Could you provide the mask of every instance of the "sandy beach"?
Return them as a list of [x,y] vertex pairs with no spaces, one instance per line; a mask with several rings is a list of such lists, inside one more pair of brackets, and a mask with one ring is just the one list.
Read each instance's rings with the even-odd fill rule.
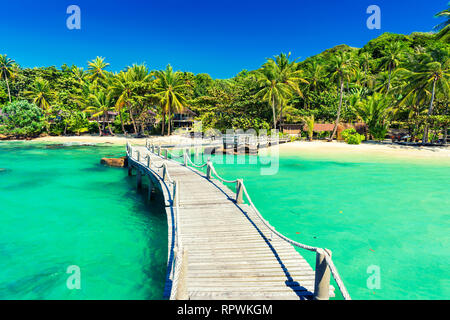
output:
[[[312,154],[327,157],[333,157],[333,155],[362,156],[373,155],[374,157],[389,158],[406,158],[443,160],[445,162],[450,161],[450,147],[416,147],[393,144],[363,143],[360,145],[351,145],[341,142],[329,142],[315,141],[311,142],[303,141],[297,141],[273,147],[278,148],[281,153],[286,154]],[[31,140],[37,142],[60,143],[102,143],[118,145],[124,145],[128,141],[133,144],[137,144],[141,145],[145,144],[146,138],[128,138],[117,136],[109,136],[103,137],[84,135],[86,136],[68,136],[42,137]],[[157,136],[147,138],[155,143],[168,144],[188,144],[194,141],[191,139],[179,136],[163,137]]]
[[367,143],[363,143],[359,145],[351,145],[341,142],[325,142],[315,141],[311,142],[301,141],[297,141],[281,145],[279,147],[280,152],[292,154],[301,152],[304,153],[313,153],[316,155],[330,156],[339,154],[353,157],[364,156],[372,156],[384,158],[397,158],[434,159],[440,159],[450,161],[450,147],[422,147],[406,146],[395,144]]
[[175,136],[165,137],[158,136],[146,138],[128,138],[121,136],[105,136],[103,137],[87,135],[81,136],[53,136],[41,137],[31,140],[37,142],[60,143],[77,143],[96,144],[103,143],[117,145],[125,145],[127,141],[133,144],[144,145],[147,139],[151,140],[158,143],[165,144],[177,144],[186,141],[188,142],[193,140],[179,136]]

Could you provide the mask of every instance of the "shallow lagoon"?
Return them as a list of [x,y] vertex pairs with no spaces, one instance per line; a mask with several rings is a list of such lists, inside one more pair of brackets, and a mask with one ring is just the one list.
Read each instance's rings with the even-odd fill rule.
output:
[[[127,177],[126,170],[101,166],[98,159],[106,155],[119,156],[124,154],[123,146],[76,146],[50,150],[44,144],[9,142],[0,144],[0,168],[8,169],[0,172],[0,262],[3,267],[0,273],[0,299],[162,299],[167,257],[167,232],[166,217],[158,203],[147,204],[136,190],[134,180]],[[228,161],[241,164],[216,163],[217,171],[226,178],[244,177],[247,189],[261,212],[279,231],[296,240],[310,245],[329,248],[333,251],[333,259],[353,299],[448,299],[450,295],[449,249],[450,205],[449,189],[450,165],[448,161],[403,160],[334,154],[325,156],[312,153],[287,152],[281,154],[278,169],[274,175],[260,175],[263,164],[249,164],[249,156],[233,157]],[[66,286],[66,268],[70,265],[81,266],[82,290],[68,290]],[[380,267],[381,289],[367,288],[369,266]],[[300,251],[314,266],[314,254]],[[214,162],[226,162],[218,156],[212,157]]]
[[[128,177],[125,169],[104,167],[99,162],[100,158],[107,155],[124,155],[123,147],[101,146],[72,146],[64,148],[48,148],[44,143],[8,142],[0,144],[0,168],[8,169],[0,174],[0,266],[0,299],[161,299],[165,279],[167,255],[167,230],[166,215],[160,206],[146,204],[145,200],[136,190],[134,181]],[[65,272],[70,265],[79,265],[81,273],[81,290],[68,290],[66,284],[69,275]]]

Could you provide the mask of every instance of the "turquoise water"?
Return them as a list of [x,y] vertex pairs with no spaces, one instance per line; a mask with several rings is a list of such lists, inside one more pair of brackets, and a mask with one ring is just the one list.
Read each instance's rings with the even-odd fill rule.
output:
[[[260,163],[249,164],[251,156],[237,156],[233,161],[240,164],[225,164],[223,157],[213,156],[212,160],[219,174],[229,180],[242,176],[253,201],[263,215],[279,231],[291,238],[305,244],[331,249],[334,261],[353,299],[450,299],[450,293],[450,174],[450,161],[445,159],[437,161],[402,159],[391,160],[371,155],[340,154],[332,157],[306,152],[286,153],[280,155],[279,168],[275,175],[261,175],[261,168],[271,167]],[[304,250],[299,250],[311,264],[315,266],[315,255]],[[372,265],[379,269],[379,284],[367,279],[375,273]]]
[[[99,165],[100,157],[124,155],[123,147],[100,146],[50,149],[41,143],[0,143],[0,169],[0,193],[0,299],[162,299],[167,257],[167,227],[165,214],[157,201],[149,203],[136,191],[134,179],[127,176],[126,170]],[[274,175],[261,175],[261,169],[270,167],[261,163],[249,164],[250,156],[228,156],[229,164],[221,164],[223,157],[212,157],[218,172],[227,178],[243,177],[248,190],[263,215],[282,233],[302,243],[332,249],[334,261],[353,299],[450,299],[450,293],[450,240],[448,231],[450,226],[450,161],[439,161],[375,158],[371,156],[337,155],[333,157],[301,152],[281,154],[278,169]],[[65,284],[69,275],[66,271],[69,265],[78,265],[81,271],[81,290],[69,290]],[[370,275],[366,270],[372,265],[380,268],[380,288],[368,288],[367,281]],[[306,259],[314,266],[315,255],[301,250]]]
[[[124,155],[123,147],[100,146],[96,147],[72,147],[60,149],[48,149],[45,144],[9,142],[0,144],[0,169],[0,186],[0,299],[161,299],[165,280],[167,257],[167,228],[166,215],[158,203],[148,204],[136,190],[134,180],[128,177],[126,169],[105,167],[99,164],[100,158],[107,155]],[[81,289],[68,290],[66,283],[68,278],[67,268],[73,264],[80,268]]]

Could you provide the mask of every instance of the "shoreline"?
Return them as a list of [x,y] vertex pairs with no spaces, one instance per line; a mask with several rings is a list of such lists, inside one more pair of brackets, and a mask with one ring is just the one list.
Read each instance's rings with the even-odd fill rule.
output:
[[279,145],[279,151],[286,155],[308,155],[321,156],[325,158],[333,158],[337,156],[340,158],[360,158],[369,156],[374,159],[399,159],[432,160],[439,161],[450,164],[450,146],[443,147],[409,146],[393,144],[369,143],[363,143],[359,145],[352,145],[342,142],[331,142],[315,141],[311,142],[303,141],[296,141],[290,143]]
[[[270,147],[269,149],[277,149],[285,155],[315,155],[327,157],[340,156],[356,157],[361,156],[371,156],[385,158],[394,158],[401,159],[403,158],[445,160],[450,162],[450,146],[441,147],[413,146],[409,146],[393,144],[369,143],[363,143],[359,145],[350,145],[343,142],[307,141],[296,141]],[[66,143],[99,144],[125,145],[127,141],[133,144],[141,145],[145,144],[146,139],[150,139],[162,143],[172,144],[192,142],[192,139],[179,136],[173,136],[167,137],[155,136],[147,138],[127,138],[122,136],[107,136],[103,137],[95,136],[49,136],[45,137],[41,137],[30,140],[3,140],[6,142],[21,142],[30,143],[34,142],[49,143]]]

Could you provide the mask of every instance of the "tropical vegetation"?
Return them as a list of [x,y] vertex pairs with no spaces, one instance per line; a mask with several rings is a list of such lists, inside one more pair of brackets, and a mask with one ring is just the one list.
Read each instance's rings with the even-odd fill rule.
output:
[[[307,138],[312,140],[315,123],[333,123],[333,130],[327,133],[328,140],[340,136],[338,130],[340,123],[364,123],[364,139],[384,139],[390,130],[407,131],[410,141],[432,142],[446,137],[449,125],[449,87],[450,67],[449,8],[435,15],[446,20],[435,27],[435,32],[406,35],[386,33],[359,48],[340,45],[300,62],[283,53],[269,59],[257,70],[243,70],[231,79],[214,79],[207,74],[194,74],[190,72],[176,71],[169,64],[165,70],[152,70],[146,65],[133,65],[115,73],[105,58],[98,57],[87,63],[87,69],[77,66],[25,68],[6,55],[0,55],[0,134],[11,137],[25,137],[43,134],[57,135],[90,133],[107,134],[130,134],[140,136],[150,134],[171,134],[174,130],[172,122],[176,114],[188,112],[201,122],[203,131],[213,128],[222,131],[230,128],[251,129],[283,130],[288,123],[304,126]],[[22,122],[16,118],[21,111],[25,113]]]

